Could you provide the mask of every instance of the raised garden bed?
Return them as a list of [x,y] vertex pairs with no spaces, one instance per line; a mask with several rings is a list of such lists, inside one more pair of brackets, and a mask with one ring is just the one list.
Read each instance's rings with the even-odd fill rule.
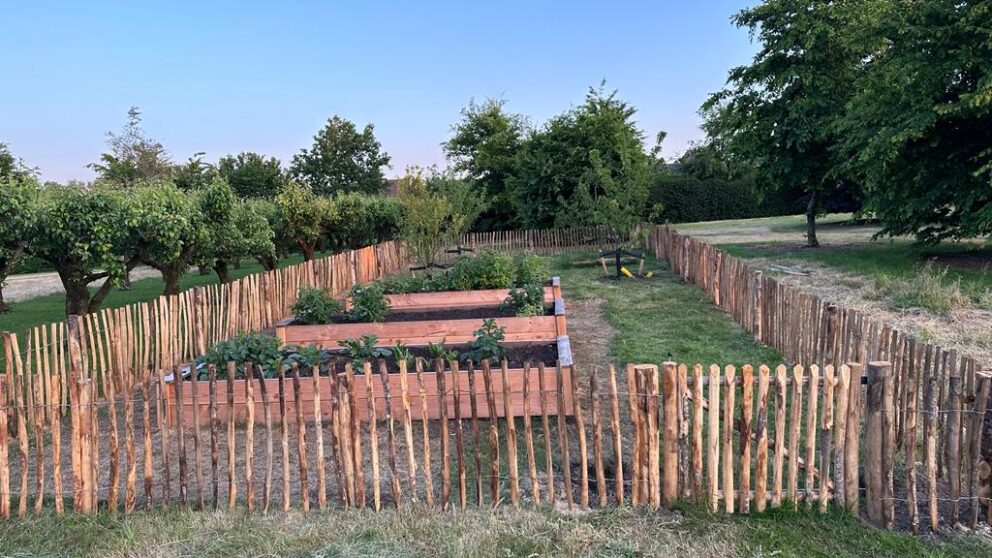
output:
[[[454,291],[395,294],[386,295],[387,299],[393,312],[409,312],[426,311],[434,309],[453,309],[494,308],[498,306],[507,298],[509,289],[494,289],[490,290]],[[560,288],[557,284],[544,287],[544,303],[551,306],[556,298],[560,298]],[[349,304],[346,300],[346,309]]]
[[[430,343],[445,343],[449,349],[472,342],[485,317],[493,317],[495,307],[505,298],[505,291],[463,291],[391,295],[405,298],[396,302],[411,313],[462,311],[462,316],[469,312],[472,318],[368,323],[335,323],[323,325],[292,325],[284,323],[276,327],[276,335],[283,345],[314,346],[333,350],[338,349],[341,341],[373,334],[378,336],[376,346],[389,348],[401,342],[417,356],[427,356],[424,347]],[[556,277],[548,288],[553,298],[552,315],[531,317],[495,317],[496,326],[504,328],[504,344],[508,349],[509,364],[506,373],[513,416],[541,415],[541,393],[549,414],[558,415],[556,364],[560,364],[563,384],[564,414],[572,415],[572,359],[559,283]],[[321,376],[316,382],[312,376],[300,379],[300,392],[305,420],[313,420],[315,412],[314,391],[320,390],[322,418],[329,420],[332,397],[329,378]],[[447,371],[445,400],[448,406],[448,418],[454,417],[453,391],[455,384],[461,395],[460,408],[463,418],[472,416],[467,369],[462,364],[458,372]],[[183,391],[184,422],[191,424],[194,411],[199,413],[201,424],[209,424],[208,391],[201,380],[197,401],[193,401],[190,388]],[[278,420],[279,379],[255,380],[255,421],[263,421],[263,407],[259,382],[265,381],[273,416]],[[403,417],[402,376],[392,358],[386,361],[394,417]],[[245,380],[219,381],[219,397],[226,397],[229,383],[235,398],[236,420],[242,421],[247,419]],[[437,391],[436,372],[426,370],[422,375],[427,397],[427,419],[440,419],[440,398]],[[357,370],[353,392],[364,421],[368,418],[368,387],[365,375]],[[419,382],[411,369],[407,381],[412,417],[418,420],[422,418]],[[477,366],[475,377],[477,417],[488,418],[489,414],[481,369]],[[503,370],[497,367],[491,372],[498,417],[504,416],[503,395]],[[376,363],[371,377],[377,413],[380,418],[386,414],[381,379]],[[531,397],[528,408],[523,406],[524,364],[527,360],[533,364],[527,376]],[[293,409],[294,396],[293,381],[287,377],[284,387],[284,396],[289,409]],[[343,354],[332,358],[340,374],[349,357]],[[538,364],[545,366],[542,391]],[[170,416],[174,416],[175,404],[170,390]],[[219,405],[219,419],[226,420],[225,410]],[[289,420],[295,421],[295,411],[289,413]],[[393,312],[403,312],[394,306]]]
[[[543,369],[543,393],[539,366],[534,362],[527,375],[530,396],[528,409],[523,405],[524,368],[507,368],[506,375],[510,390],[511,412],[515,417],[541,414],[541,393],[549,415],[557,415],[559,411],[556,392],[557,378],[556,362],[546,362]],[[321,375],[315,385],[314,377],[300,377],[300,391],[304,420],[311,421],[315,415],[314,391],[319,388],[322,421],[330,421],[333,400],[329,377]],[[457,375],[448,368],[445,379],[447,412],[448,419],[455,417],[453,392],[456,378],[460,397],[460,412],[464,420],[471,417],[471,402],[468,370],[460,364]],[[193,425],[193,412],[199,412],[200,425],[210,425],[208,384],[205,380],[198,381],[198,397],[194,400],[189,380],[185,380],[182,399],[184,424]],[[268,393],[270,409],[274,421],[279,422],[279,378],[255,379],[254,392],[255,422],[262,423],[265,417],[260,382],[264,382]],[[568,416],[574,414],[572,399],[573,370],[567,338],[556,344],[562,371],[564,412]],[[218,400],[225,401],[229,390],[233,391],[237,423],[247,420],[246,381],[242,379],[217,381]],[[425,370],[422,375],[426,397],[428,419],[440,419],[440,411],[436,371]],[[403,417],[403,374],[391,373],[386,376],[390,387],[393,416],[399,420]],[[413,420],[423,420],[419,385],[416,374],[411,369],[406,376],[407,391]],[[353,393],[363,421],[368,419],[368,382],[361,369],[355,375]],[[478,418],[490,418],[482,370],[477,365],[474,370],[477,414]],[[378,365],[373,363],[371,376],[377,415],[380,420],[385,416],[385,402]],[[503,394],[503,373],[500,367],[493,367],[491,374],[498,418],[504,417]],[[293,380],[288,375],[283,386],[288,421],[295,422],[295,398]],[[175,421],[176,414],[174,392],[170,389],[167,394],[170,420]],[[218,421],[228,421],[228,406],[220,403],[217,407]]]

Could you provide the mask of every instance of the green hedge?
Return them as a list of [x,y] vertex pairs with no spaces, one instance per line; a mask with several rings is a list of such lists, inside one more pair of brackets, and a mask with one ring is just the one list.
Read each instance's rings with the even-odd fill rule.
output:
[[763,202],[748,183],[741,181],[730,181],[718,179],[698,179],[693,177],[674,175],[662,175],[656,177],[652,185],[649,200],[649,206],[661,209],[655,215],[655,221],[660,222],[685,223],[692,222],[751,218],[793,213],[795,209],[786,204],[773,205]]

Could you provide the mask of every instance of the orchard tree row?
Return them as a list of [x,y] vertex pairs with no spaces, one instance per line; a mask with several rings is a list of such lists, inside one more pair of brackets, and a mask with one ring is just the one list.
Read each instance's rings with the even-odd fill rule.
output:
[[194,265],[213,269],[222,283],[230,280],[229,268],[244,259],[256,259],[266,270],[276,269],[280,258],[294,250],[310,260],[317,249],[340,250],[362,246],[393,237],[398,230],[402,212],[396,199],[352,192],[320,197],[295,182],[286,182],[272,200],[239,198],[224,178],[216,177],[193,192],[185,192],[169,181],[138,185],[123,190],[103,184],[40,185],[30,170],[16,164],[0,177],[0,283],[6,278],[20,257],[30,256],[51,266],[58,274],[66,292],[66,314],[81,314],[96,311],[113,286],[126,279],[128,272],[141,263],[161,272],[165,295],[178,293],[183,275]]

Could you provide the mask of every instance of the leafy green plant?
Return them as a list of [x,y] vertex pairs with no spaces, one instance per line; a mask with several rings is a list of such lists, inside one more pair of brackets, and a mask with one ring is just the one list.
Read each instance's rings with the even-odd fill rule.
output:
[[482,326],[473,332],[475,338],[470,345],[470,350],[462,355],[462,360],[471,360],[477,363],[485,361],[495,364],[501,361],[506,355],[506,350],[503,344],[505,336],[505,329],[496,325],[495,320],[487,317],[483,322]]
[[458,353],[454,350],[448,349],[445,345],[444,341],[437,343],[428,343],[427,348],[428,353],[432,359],[441,359],[447,361],[458,359]]
[[514,285],[517,287],[522,287],[534,283],[541,283],[547,279],[550,275],[550,271],[546,260],[530,251],[525,251],[516,255],[514,259],[515,272]]
[[517,316],[536,316],[543,315],[544,311],[544,287],[539,283],[532,282],[524,285],[522,288],[515,288],[510,290],[506,299],[502,303],[500,307],[513,310]]
[[356,285],[350,292],[352,307],[349,313],[349,319],[354,322],[383,322],[389,310],[389,302],[381,285],[373,283],[368,285]]
[[415,358],[409,348],[399,341],[392,347],[392,353],[398,363],[402,361],[407,364],[408,368],[413,366]]
[[208,349],[207,353],[198,359],[198,364],[215,365],[219,378],[226,378],[227,370],[227,363],[232,361],[237,364],[237,377],[244,377],[244,363],[249,362],[261,366],[265,377],[272,377],[277,369],[284,355],[280,350],[280,340],[274,336],[258,333],[239,333],[230,339],[218,343]]
[[303,287],[299,290],[296,302],[290,307],[297,319],[306,324],[330,324],[333,316],[342,312],[342,305],[322,289],[310,287]]
[[513,260],[492,250],[487,249],[475,257],[463,256],[457,259],[448,274],[451,285],[456,290],[492,289],[505,288],[513,285],[515,272]]
[[324,356],[320,348],[313,344],[305,346],[287,346],[282,349],[282,366],[284,370],[288,370],[292,368],[293,363],[297,364],[301,370],[310,370],[315,366],[319,366],[323,367]]
[[352,366],[356,368],[360,368],[364,361],[370,361],[391,356],[393,352],[388,349],[375,346],[378,340],[378,336],[374,334],[367,334],[357,338],[350,338],[339,341],[339,345],[345,348],[352,361]]

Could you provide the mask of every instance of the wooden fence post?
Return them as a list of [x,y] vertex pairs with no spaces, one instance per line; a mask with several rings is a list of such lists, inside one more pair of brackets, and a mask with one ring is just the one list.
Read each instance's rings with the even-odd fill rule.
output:
[[[984,487],[986,502],[992,515],[992,505],[989,505],[988,494],[990,471],[989,462],[983,460],[982,453],[983,446],[992,452],[992,440],[984,439],[983,434],[983,427],[988,407],[988,402],[992,388],[992,371],[985,371],[976,373],[977,387],[977,397],[970,435],[972,437],[970,455],[973,462],[972,469],[975,473],[972,480],[973,484],[971,492],[973,499],[971,504],[972,512],[970,524],[973,530],[977,527],[979,515],[982,490]],[[987,429],[986,436],[992,435],[992,430]],[[982,476],[984,470],[984,486],[979,486],[983,481]],[[992,521],[988,521],[991,525]]]
[[860,507],[859,452],[860,437],[862,365],[858,363],[852,363],[848,366],[850,370],[850,389],[848,395],[848,411],[845,437],[844,474],[844,505],[848,512],[857,515]]
[[679,464],[678,441],[678,415],[680,406],[677,396],[677,370],[675,362],[665,362],[663,366],[661,388],[663,400],[663,418],[662,481],[661,504],[666,507],[673,507],[678,497],[678,482]]
[[[891,398],[886,398],[887,386],[891,381],[891,365],[886,362],[874,361],[867,364],[866,443],[865,460],[866,478],[866,498],[869,521],[876,526],[885,527],[887,523],[886,507],[891,504],[891,497],[886,501],[886,463],[891,464],[890,446],[891,436],[887,436],[886,425],[892,419],[886,420],[886,412],[891,410]],[[891,480],[891,469],[887,477]]]

